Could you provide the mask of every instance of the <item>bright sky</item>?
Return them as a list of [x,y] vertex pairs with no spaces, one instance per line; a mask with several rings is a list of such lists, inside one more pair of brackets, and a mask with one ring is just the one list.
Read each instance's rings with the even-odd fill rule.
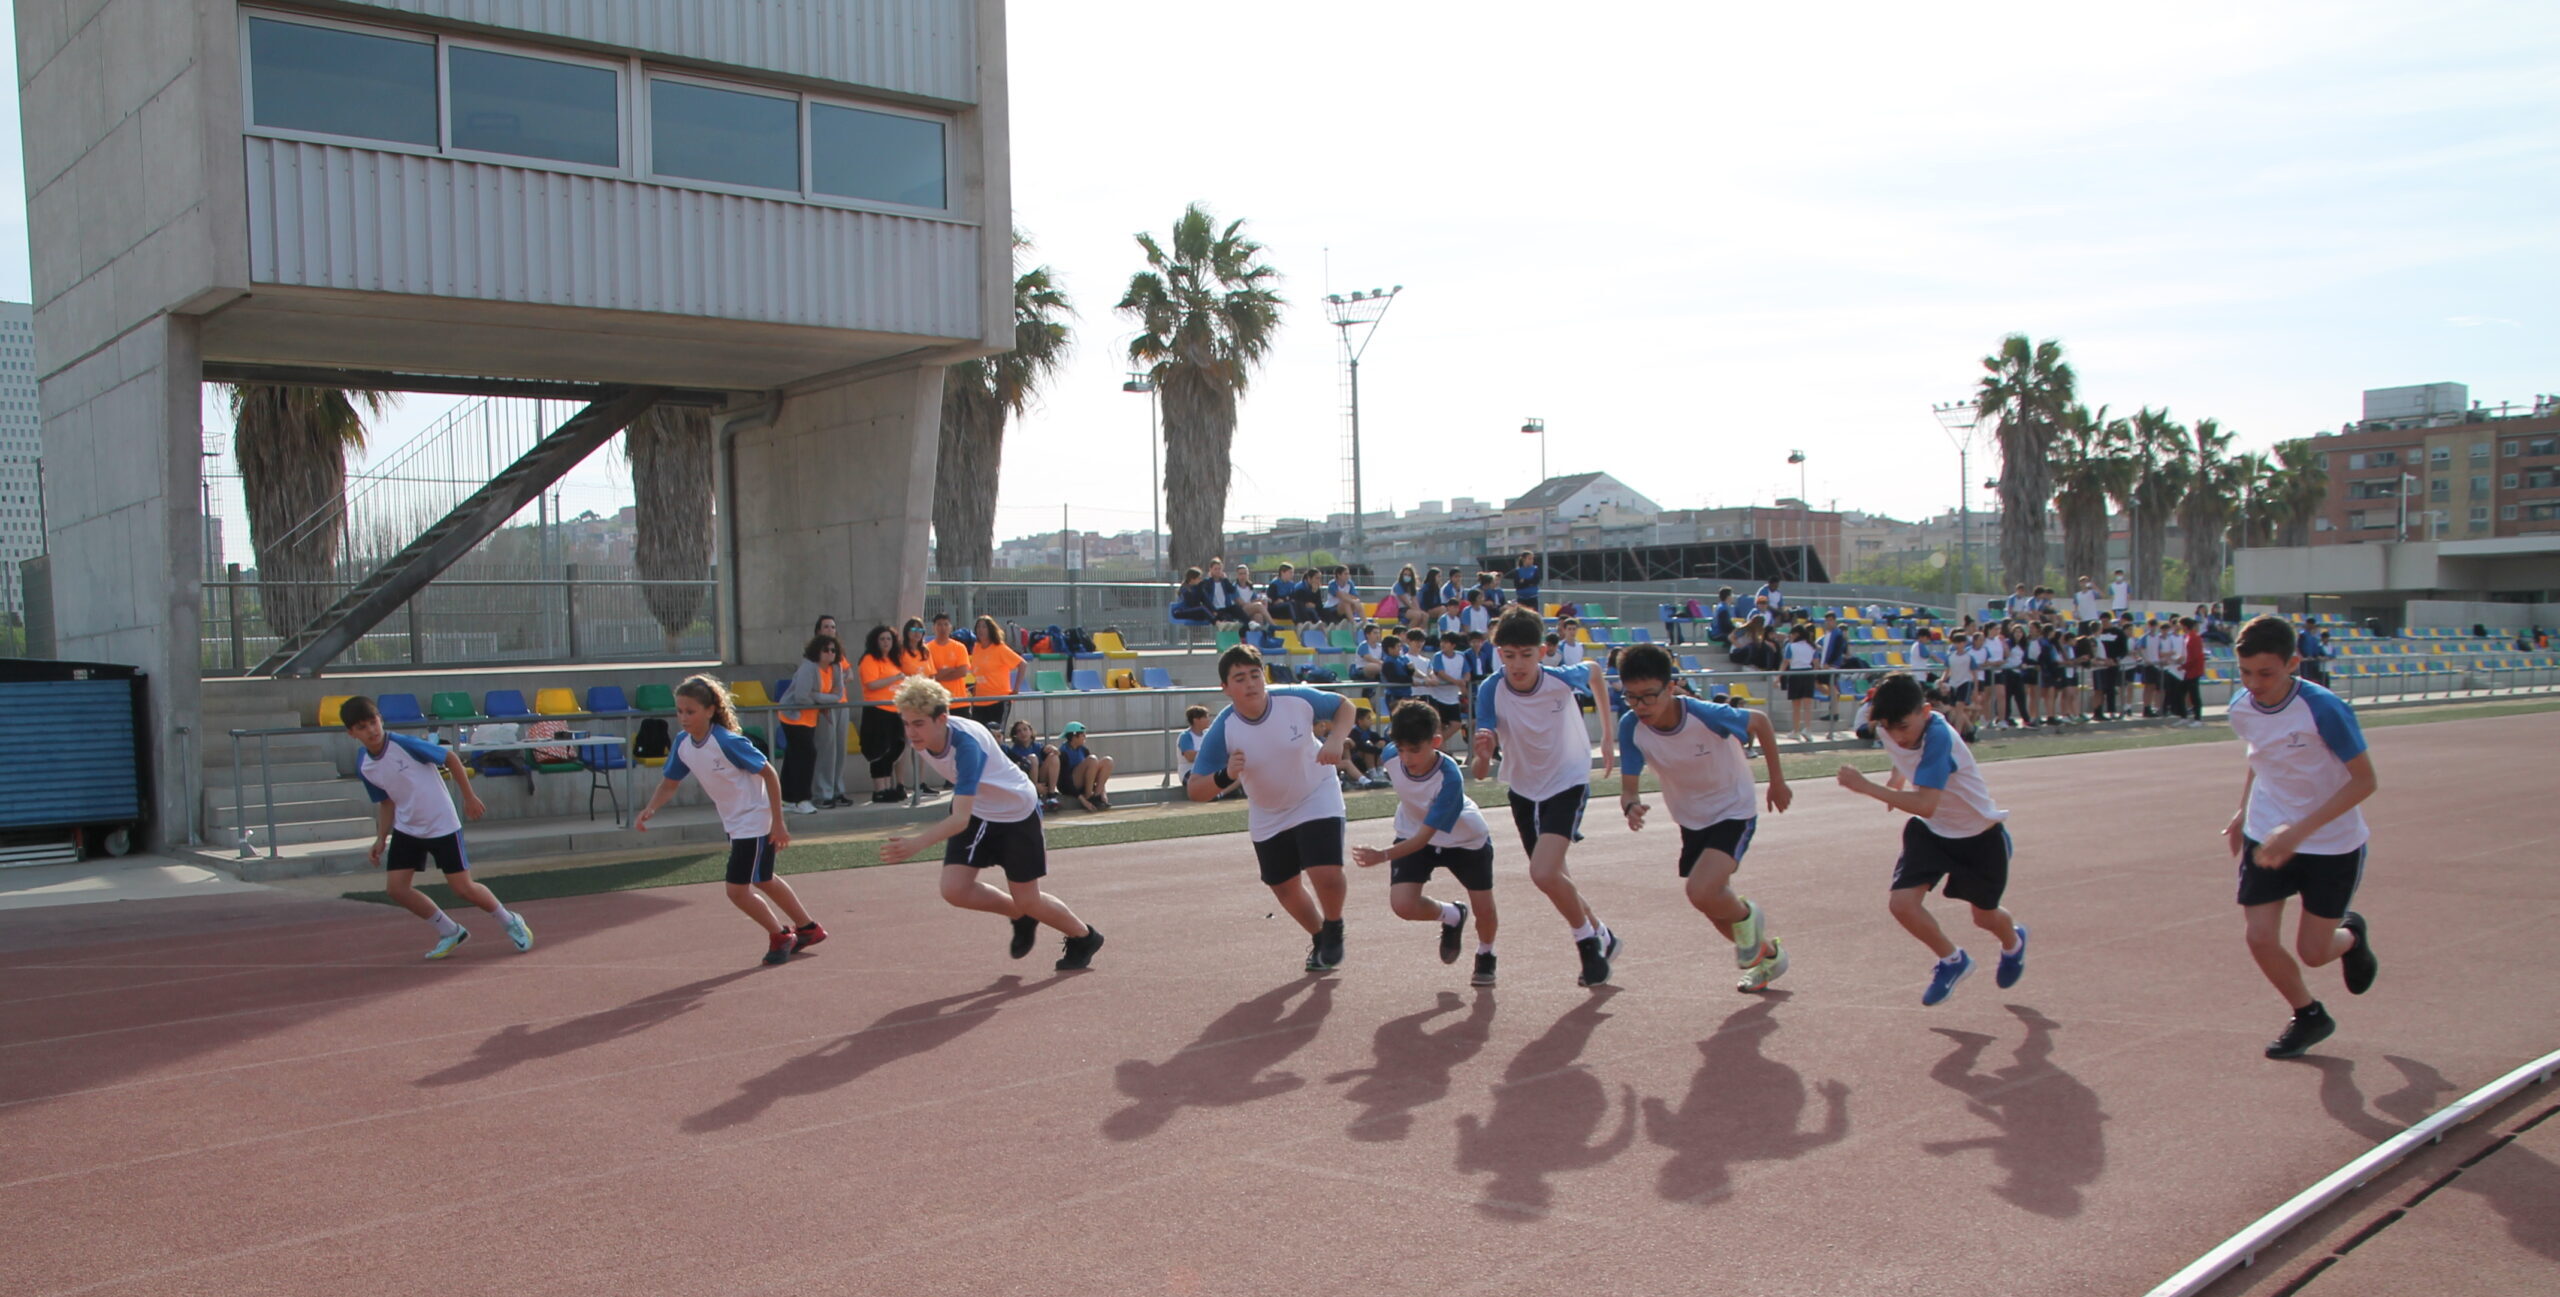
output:
[[[1010,13],[1015,215],[1080,307],[1076,355],[1007,444],[998,538],[1056,527],[1062,501],[1082,528],[1146,526],[1146,400],[1120,392],[1127,324],[1111,309],[1139,261],[1132,232],[1167,229],[1188,200],[1245,220],[1284,277],[1288,321],[1241,411],[1230,523],[1346,508],[1339,366],[1322,294],[1404,285],[1362,366],[1367,499],[1373,508],[1455,496],[1507,499],[1535,481],[1539,446],[1516,431],[1526,415],[1547,420],[1551,471],[1609,470],[1667,506],[1746,503],[1797,491],[1787,451],[1803,448],[1812,498],[1914,518],[1954,503],[1956,459],[1928,406],[1969,395],[1981,358],[2010,330],[2063,339],[2088,400],[2221,418],[2250,447],[2339,425],[2367,387],[2458,380],[2491,405],[2560,389],[2560,8],[2544,3],[2157,5],[2100,11],[2053,5],[1655,6],[1117,4],[1112,10],[1027,0]],[[0,295],[29,291],[14,102],[0,146]],[[393,439],[449,403],[413,397]]]

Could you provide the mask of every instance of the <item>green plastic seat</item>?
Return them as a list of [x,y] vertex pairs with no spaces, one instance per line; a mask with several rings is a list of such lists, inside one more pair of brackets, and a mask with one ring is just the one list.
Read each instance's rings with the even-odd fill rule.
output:
[[1054,670],[1042,670],[1035,672],[1034,683],[1036,691],[1042,693],[1056,693],[1068,691],[1066,672]]
[[659,713],[671,713],[675,707],[675,695],[672,686],[661,684],[648,684],[637,687],[633,701],[636,709],[644,712]]
[[1241,643],[1241,631],[1236,627],[1230,625],[1221,627],[1216,636],[1215,647],[1220,653]]
[[471,695],[466,692],[439,692],[432,694],[430,702],[430,715],[438,719],[453,720],[471,719],[478,714]]

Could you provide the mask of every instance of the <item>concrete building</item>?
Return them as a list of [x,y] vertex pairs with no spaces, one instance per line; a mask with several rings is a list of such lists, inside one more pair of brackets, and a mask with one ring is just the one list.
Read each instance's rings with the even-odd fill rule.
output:
[[1813,510],[1804,502],[1788,496],[1767,507],[1756,505],[1672,511],[1660,519],[1665,524],[1681,524],[1694,529],[1694,533],[1661,543],[1710,542],[1728,540],[1763,540],[1778,548],[1809,547],[1824,569],[1835,574],[1847,570],[1849,557],[1844,546],[1841,513],[1836,510]]
[[2317,461],[2328,475],[2329,493],[2308,537],[2313,546],[2409,541],[2499,539],[2560,533],[2560,396],[2537,396],[2530,405],[2487,408],[2469,402],[2464,384],[2441,383],[2365,392],[2364,419],[2311,440]]
[[944,367],[1011,345],[1009,146],[1003,0],[624,0],[342,0],[306,7],[206,0],[19,0],[16,17],[54,609],[61,657],[138,664],[153,676],[154,841],[186,841],[199,803],[200,384],[207,379],[585,396],[593,428],[664,388],[719,405],[724,656],[739,663],[784,661],[818,607],[864,624],[921,602]]
[[30,303],[0,302],[0,616],[15,621],[25,605],[19,563],[43,552],[43,513],[40,492],[41,435]]

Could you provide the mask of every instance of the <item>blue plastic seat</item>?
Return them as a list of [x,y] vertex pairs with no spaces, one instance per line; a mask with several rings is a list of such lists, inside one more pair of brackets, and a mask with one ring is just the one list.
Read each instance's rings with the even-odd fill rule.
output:
[[1141,668],[1140,677],[1143,688],[1156,689],[1172,687],[1169,670],[1159,667]]
[[607,714],[627,712],[631,709],[624,689],[619,686],[590,686],[585,695],[585,710],[593,714]]
[[495,720],[521,721],[532,719],[533,714],[521,690],[490,690],[484,694],[481,713]]
[[1105,687],[1100,671],[1091,669],[1073,670],[1070,679],[1072,688],[1077,691],[1100,691]]
[[416,696],[410,693],[383,694],[375,700],[381,720],[387,724],[424,721],[426,717]]

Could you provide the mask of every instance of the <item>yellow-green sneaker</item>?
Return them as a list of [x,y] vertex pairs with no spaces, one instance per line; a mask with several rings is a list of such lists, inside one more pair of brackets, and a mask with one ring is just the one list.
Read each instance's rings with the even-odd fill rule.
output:
[[1781,941],[1772,937],[1769,943],[1772,953],[1748,969],[1737,984],[1737,990],[1744,993],[1753,993],[1766,989],[1768,985],[1787,970],[1788,960]]
[[452,932],[441,937],[436,943],[423,957],[428,960],[440,960],[449,956],[457,946],[469,938],[468,929],[457,926]]
[[528,952],[533,946],[533,935],[529,926],[517,913],[510,912],[503,925],[507,935],[518,952]]

